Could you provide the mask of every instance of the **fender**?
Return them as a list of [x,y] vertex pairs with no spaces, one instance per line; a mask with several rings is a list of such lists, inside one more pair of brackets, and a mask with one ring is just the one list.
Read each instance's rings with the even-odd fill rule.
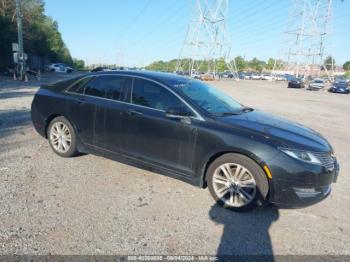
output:
[[200,175],[197,176],[199,180],[199,185],[202,189],[206,187],[206,173],[209,166],[214,160],[223,155],[229,153],[234,153],[241,154],[255,161],[264,171],[264,167],[266,164],[263,160],[253,153],[243,149],[232,147],[222,147],[224,148],[219,148],[212,151],[205,156],[201,162],[196,173]]

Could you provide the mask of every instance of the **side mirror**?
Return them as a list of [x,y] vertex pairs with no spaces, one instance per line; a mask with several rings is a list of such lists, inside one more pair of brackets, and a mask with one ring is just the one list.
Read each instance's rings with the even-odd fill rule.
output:
[[186,109],[181,107],[175,107],[173,108],[169,108],[166,112],[166,116],[172,118],[179,118],[188,117],[192,115],[192,113]]

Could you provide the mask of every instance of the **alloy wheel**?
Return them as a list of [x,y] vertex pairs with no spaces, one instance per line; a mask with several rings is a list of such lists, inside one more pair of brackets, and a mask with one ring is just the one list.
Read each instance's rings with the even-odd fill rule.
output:
[[72,139],[70,131],[68,127],[65,123],[61,122],[56,122],[56,123],[52,125],[50,132],[50,140],[52,145],[55,150],[61,153],[65,153],[68,152],[71,146]]
[[219,199],[229,206],[234,207],[243,207],[251,203],[254,199],[256,195],[256,182],[253,175],[243,166],[239,164],[233,163],[226,163],[219,166],[215,171],[212,182],[215,193]]

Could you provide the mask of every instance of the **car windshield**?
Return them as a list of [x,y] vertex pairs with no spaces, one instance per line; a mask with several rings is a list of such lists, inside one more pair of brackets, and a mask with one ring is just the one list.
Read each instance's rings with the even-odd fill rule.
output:
[[174,87],[179,89],[184,95],[201,108],[210,114],[219,116],[224,115],[235,114],[239,114],[245,111],[246,108],[236,101],[224,93],[213,87],[202,82],[193,80],[187,81],[180,81],[170,84]]
[[338,80],[337,79],[335,83],[340,84],[346,84],[347,82],[345,80],[339,79]]
[[315,83],[323,84],[324,83],[323,80],[314,80],[314,84]]

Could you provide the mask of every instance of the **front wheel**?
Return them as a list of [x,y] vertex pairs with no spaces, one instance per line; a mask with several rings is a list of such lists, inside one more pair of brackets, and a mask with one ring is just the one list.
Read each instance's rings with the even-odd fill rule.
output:
[[63,157],[71,157],[77,155],[76,135],[74,129],[68,120],[64,117],[57,117],[52,120],[48,127],[48,137],[50,145],[54,152],[59,155]]
[[249,210],[253,208],[258,204],[263,204],[266,200],[269,188],[266,176],[263,170],[252,160],[242,155],[231,153],[233,154],[225,154],[214,161],[209,167],[207,171],[207,182],[210,193],[217,203],[225,208],[239,212]]

